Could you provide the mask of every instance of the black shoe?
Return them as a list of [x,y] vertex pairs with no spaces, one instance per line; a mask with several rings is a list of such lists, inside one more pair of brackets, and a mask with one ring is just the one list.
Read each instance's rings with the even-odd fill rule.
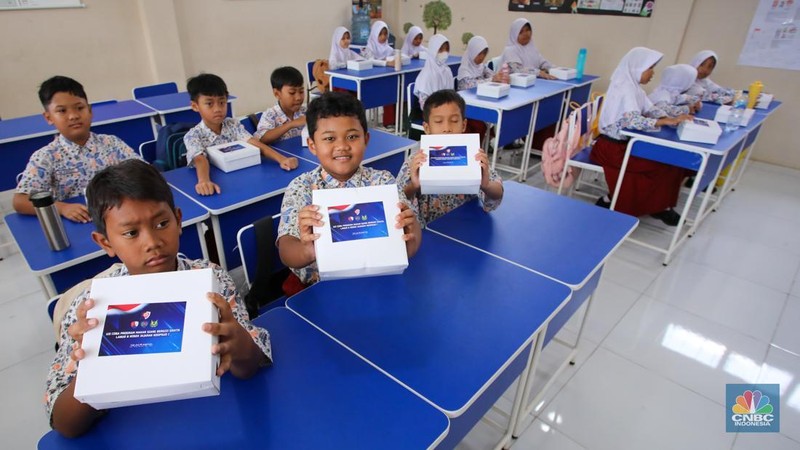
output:
[[610,209],[611,203],[610,201],[606,202],[603,196],[599,197],[595,204],[597,206],[602,207],[600,208]]
[[689,188],[691,188],[694,182],[695,178],[694,176],[689,176],[684,183],[684,187]]
[[664,211],[655,214],[651,214],[651,217],[656,218],[660,220],[664,223],[669,226],[677,226],[680,220],[680,215],[670,208]]
[[504,146],[504,149],[507,149],[514,150],[522,148],[524,145],[524,141],[517,139],[511,143]]

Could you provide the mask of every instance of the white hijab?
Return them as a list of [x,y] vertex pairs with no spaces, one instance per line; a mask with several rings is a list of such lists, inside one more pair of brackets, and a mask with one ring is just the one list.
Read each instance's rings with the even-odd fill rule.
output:
[[417,26],[412,26],[409,30],[405,38],[404,44],[401,51],[403,55],[411,57],[416,54],[419,54],[427,50],[422,45],[416,46],[413,44],[413,40],[418,36],[423,34],[423,30]]
[[428,57],[423,68],[417,77],[414,92],[417,95],[423,94],[429,96],[433,93],[440,90],[454,88],[454,78],[450,67],[444,62],[438,62],[436,56],[443,45],[449,42],[445,35],[437,34],[430,38],[427,51]]
[[382,21],[377,21],[372,25],[366,48],[373,59],[384,59],[393,55],[393,49],[388,43],[388,38],[385,44],[379,43],[378,39],[379,35],[384,28],[388,31],[389,29],[386,23]]
[[331,68],[336,68],[346,66],[348,60],[353,59],[351,55],[352,51],[348,48],[341,48],[340,43],[345,33],[349,33],[349,30],[345,27],[340,27],[336,28],[333,34],[332,39],[329,57],[328,60]]
[[512,22],[509,32],[509,36],[507,44],[504,50],[502,59],[503,63],[519,63],[526,69],[539,69],[542,64],[545,60],[534,44],[533,39],[525,46],[519,44],[518,39],[520,33],[522,29],[526,24],[533,28],[530,22],[524,18],[518,18]]
[[699,67],[704,61],[710,57],[713,57],[717,63],[719,59],[716,53],[710,50],[704,50],[697,53],[692,59],[690,63],[695,69],[699,68]]
[[662,59],[663,53],[643,47],[634,47],[621,60],[611,77],[601,113],[599,126],[602,130],[615,123],[627,112],[636,112],[643,113],[653,107],[645,92],[640,86],[639,82],[643,73],[652,66]]
[[461,80],[467,78],[479,78],[483,77],[485,63],[475,64],[474,60],[481,52],[488,49],[488,43],[485,38],[478,36],[473,36],[468,43],[466,51],[462,56],[461,63],[458,72],[457,79]]
[[697,77],[697,69],[688,64],[677,64],[665,68],[662,74],[660,83],[648,97],[654,103],[665,101],[671,104],[676,104],[677,97],[689,89],[694,83]]

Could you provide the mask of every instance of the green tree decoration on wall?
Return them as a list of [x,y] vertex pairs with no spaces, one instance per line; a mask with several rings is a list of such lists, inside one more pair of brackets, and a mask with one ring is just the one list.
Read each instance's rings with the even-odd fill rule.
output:
[[409,30],[413,25],[411,22],[406,22],[403,26],[404,33],[407,34]]
[[435,34],[437,34],[438,30],[445,30],[452,24],[452,13],[450,8],[443,0],[435,0],[425,4],[423,11],[423,21],[427,28],[433,28]]
[[462,34],[461,40],[465,47],[467,46],[471,38],[474,37],[474,34],[470,32],[466,32]]

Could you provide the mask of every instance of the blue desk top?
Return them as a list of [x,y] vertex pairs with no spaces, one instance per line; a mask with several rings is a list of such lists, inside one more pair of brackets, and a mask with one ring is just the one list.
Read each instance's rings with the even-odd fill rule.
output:
[[506,110],[512,110],[528,104],[536,102],[548,97],[565,92],[575,87],[566,82],[537,79],[536,84],[527,88],[522,88],[512,87],[508,96],[499,99],[495,99],[477,96],[477,88],[459,91],[460,94],[468,105],[473,106],[493,109]]
[[[716,144],[709,144],[679,140],[677,132],[677,128],[669,126],[661,126],[659,131],[646,131],[626,129],[621,132],[624,135],[637,138],[660,145],[667,146],[672,148],[715,155],[723,155],[733,148],[746,138],[747,132],[747,128],[742,128],[732,131],[724,131],[724,124],[721,124],[723,131]],[[705,105],[701,111],[701,114],[706,114],[702,110],[711,110]],[[708,119],[713,121],[713,115]]]
[[518,264],[577,289],[583,285],[636,227],[639,222],[636,218],[515,182],[504,182],[504,196],[501,206],[495,211],[485,213],[476,201],[468,203],[432,222],[427,226],[432,230],[487,252]]
[[571,291],[563,285],[479,251],[428,231],[424,231],[421,248],[402,275],[319,282],[287,300],[288,307],[364,358],[440,408],[452,418],[461,415],[532,340],[534,335],[570,297]]
[[590,84],[599,79],[599,76],[584,74],[580,80],[576,79],[564,80],[546,80],[548,81],[552,81],[554,82],[567,84],[574,88],[575,87],[580,87],[585,85]]
[[[330,70],[325,72],[330,76],[356,80],[363,80],[387,76],[393,76],[408,73],[421,71],[425,64],[425,60],[412,59],[410,63],[402,66],[401,70],[395,70],[393,66],[386,66],[384,67],[376,66],[370,69],[359,71],[345,69]],[[447,65],[451,66],[460,64],[461,60],[461,56],[448,56]]]
[[[142,98],[135,100],[138,102],[149,107],[158,113],[163,114],[191,109],[191,101],[188,92],[180,92],[174,93]],[[237,98],[234,96],[230,95],[228,99],[229,103]]]
[[[70,241],[70,247],[60,251],[52,251],[49,247],[47,241],[36,216],[12,213],[5,216],[5,220],[13,237],[32,272],[41,275],[48,274],[106,254],[92,239],[90,234],[96,229],[92,223],[78,223],[63,218],[65,230]],[[183,216],[183,228],[192,225],[208,217],[208,212],[173,188],[173,195],[176,206],[182,210]],[[80,197],[69,201],[85,203],[84,198]]]
[[[58,132],[54,126],[48,124],[41,114],[9,119],[0,121],[0,144],[39,136],[54,135]],[[132,100],[100,105],[93,107],[93,117],[92,126],[95,126],[143,117],[150,117],[156,114],[152,109]]]
[[240,380],[226,374],[222,379],[220,396],[114,409],[87,434],[79,439],[65,439],[52,430],[39,441],[39,449],[73,449],[106,448],[139,450],[143,447],[178,449],[345,449],[370,448],[393,449],[422,449],[432,447],[443,439],[449,427],[448,419],[439,411],[391,380],[284,308],[276,308],[262,315],[254,322],[268,329],[271,335],[274,365],[260,370],[252,379]]
[[[369,129],[370,139],[365,152],[362,164],[368,164],[376,160],[409,150],[415,149],[419,147],[419,142],[379,130],[373,129]],[[311,153],[308,147],[302,147],[300,137],[295,137],[270,144],[272,147],[314,164],[315,166],[319,164],[317,157]]]
[[168,183],[186,195],[214,215],[219,215],[234,209],[245,206],[284,192],[289,183],[300,174],[314,169],[317,165],[299,158],[297,169],[289,171],[282,170],[277,162],[262,157],[261,164],[232,172],[226,173],[211,165],[210,170],[211,180],[220,186],[221,194],[206,196],[202,196],[196,193],[197,176],[194,168],[185,167],[166,172],[164,176]]

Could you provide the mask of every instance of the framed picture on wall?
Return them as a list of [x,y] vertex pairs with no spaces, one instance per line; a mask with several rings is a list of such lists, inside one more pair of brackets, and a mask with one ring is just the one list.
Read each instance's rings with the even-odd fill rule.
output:
[[365,9],[366,9],[371,19],[382,19],[382,0],[352,0],[352,5],[353,13],[356,14]]
[[509,0],[508,11],[514,11],[582,14],[609,15],[636,17],[651,17],[654,8],[655,0]]

